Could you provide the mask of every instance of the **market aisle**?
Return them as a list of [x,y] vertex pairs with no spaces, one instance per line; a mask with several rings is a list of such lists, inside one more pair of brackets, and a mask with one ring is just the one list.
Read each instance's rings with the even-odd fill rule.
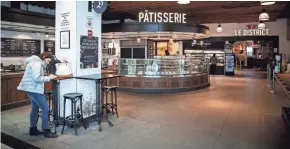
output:
[[266,87],[266,79],[261,79],[249,77],[233,77],[217,76],[210,79],[212,84],[210,88],[194,92],[190,92],[166,94],[147,94],[127,93],[123,92],[118,94],[120,115],[120,119],[112,118],[115,127],[110,128],[103,122],[104,130],[100,134],[93,123],[88,130],[81,130],[79,137],[74,135],[73,131],[66,131],[67,133],[56,139],[33,138],[27,136],[28,120],[29,107],[8,111],[2,112],[2,131],[42,148],[86,149],[145,149],[149,148],[164,149],[258,149],[284,149],[280,146],[285,146],[286,141],[280,138],[284,135],[284,130],[283,121],[281,117],[281,106],[290,106],[290,103],[283,94],[279,93],[273,95],[267,92],[270,90]]

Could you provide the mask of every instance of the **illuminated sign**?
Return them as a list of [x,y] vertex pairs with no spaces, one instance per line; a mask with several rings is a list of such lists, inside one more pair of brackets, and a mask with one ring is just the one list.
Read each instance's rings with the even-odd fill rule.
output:
[[269,34],[269,29],[249,29],[245,30],[235,30],[235,36],[268,36]]
[[250,24],[245,26],[249,29],[239,30],[235,30],[235,36],[268,36],[269,34],[269,29],[257,29],[257,25],[253,24]]
[[186,14],[184,13],[177,13],[159,12],[150,12],[147,10],[144,12],[139,12],[138,17],[139,22],[146,23],[174,23],[185,24],[186,22]]

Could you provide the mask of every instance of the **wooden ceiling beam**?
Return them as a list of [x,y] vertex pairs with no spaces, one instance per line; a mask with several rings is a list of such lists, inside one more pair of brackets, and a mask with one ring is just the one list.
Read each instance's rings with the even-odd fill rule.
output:
[[[170,7],[170,9],[178,9],[178,8],[182,10],[187,9],[195,9],[199,8],[203,10],[206,10],[208,7],[219,8],[223,6],[229,6],[233,4],[226,2],[191,2],[190,4],[184,5],[180,5],[175,2],[174,3],[164,2],[162,5],[155,2],[146,3],[136,2],[131,2],[130,5],[128,3],[128,7],[127,9],[127,5],[121,6],[120,6],[117,4],[113,3],[112,7],[111,5],[112,11],[117,11],[125,9],[126,10],[142,10],[146,8],[147,7],[150,9],[154,9],[160,8],[160,9],[164,8],[168,8],[169,5]],[[247,4],[258,3],[255,5],[261,5],[257,2],[235,2],[233,3],[238,5],[245,4],[243,5]]]

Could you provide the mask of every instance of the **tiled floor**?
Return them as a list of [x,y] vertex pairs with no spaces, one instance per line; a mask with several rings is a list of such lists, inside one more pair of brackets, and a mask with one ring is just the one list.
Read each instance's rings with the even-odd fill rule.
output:
[[2,112],[2,131],[44,149],[147,149],[248,149],[289,149],[286,145],[290,143],[290,140],[285,133],[284,125],[281,115],[281,106],[290,106],[290,102],[282,92],[278,89],[276,94],[270,94],[269,89],[266,85],[266,79],[262,79],[250,77],[233,77],[217,76],[211,78],[211,88],[193,92],[188,92],[173,94],[153,94],[119,93],[119,109],[120,119],[110,117],[115,125],[111,128],[104,123],[104,131],[99,133],[95,123],[92,123],[88,130],[80,129],[80,135],[75,137],[73,131],[67,130],[65,134],[56,139],[45,139],[42,137],[31,137],[27,135],[28,123],[29,107],[25,107],[9,111]]
[[287,83],[287,85],[290,89],[290,74],[281,74],[279,75],[284,82],[286,85]]
[[2,143],[1,144],[1,149],[12,149],[12,148]]

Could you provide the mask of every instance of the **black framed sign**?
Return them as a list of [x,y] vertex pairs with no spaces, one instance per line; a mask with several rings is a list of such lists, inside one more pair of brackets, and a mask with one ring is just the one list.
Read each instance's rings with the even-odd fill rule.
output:
[[70,49],[70,31],[60,31],[60,49]]
[[94,68],[98,68],[98,37],[94,37],[82,36],[80,38],[80,69]]
[[21,56],[22,54],[22,41],[21,39],[7,38],[1,38],[1,57],[8,57]]
[[23,39],[22,42],[22,52],[23,56],[37,55],[40,54],[41,50],[41,41],[39,40],[27,39]]
[[44,40],[44,51],[46,52],[50,52],[55,55],[55,41],[53,40]]

